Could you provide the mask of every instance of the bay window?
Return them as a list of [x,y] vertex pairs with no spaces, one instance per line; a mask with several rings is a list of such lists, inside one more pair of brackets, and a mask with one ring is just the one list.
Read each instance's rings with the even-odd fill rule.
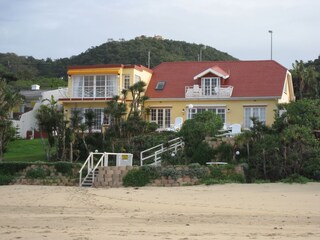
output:
[[73,87],[72,91],[73,95],[73,97],[78,98],[110,98],[118,94],[117,91],[117,75],[86,75],[82,76],[78,75],[76,75],[72,77]]

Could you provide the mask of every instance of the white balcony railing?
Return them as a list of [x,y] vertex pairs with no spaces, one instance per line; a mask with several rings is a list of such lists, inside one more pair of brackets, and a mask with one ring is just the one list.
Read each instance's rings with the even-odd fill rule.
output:
[[226,85],[214,88],[214,90],[205,89],[200,87],[198,86],[200,85],[195,85],[193,86],[186,86],[185,89],[185,98],[230,98],[232,94],[233,88],[233,86]]

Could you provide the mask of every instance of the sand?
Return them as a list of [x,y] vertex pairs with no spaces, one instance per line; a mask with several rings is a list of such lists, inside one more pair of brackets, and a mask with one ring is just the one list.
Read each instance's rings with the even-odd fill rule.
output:
[[140,239],[177,239],[182,240],[205,239],[308,239],[320,239],[320,183],[298,184],[278,184],[235,184],[204,186],[172,187],[115,188],[103,189],[51,186],[30,186],[22,185],[0,186],[0,240],[13,239],[79,239]]

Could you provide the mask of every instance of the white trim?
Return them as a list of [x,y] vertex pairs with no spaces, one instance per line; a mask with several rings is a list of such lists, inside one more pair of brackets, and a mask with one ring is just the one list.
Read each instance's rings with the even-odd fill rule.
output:
[[[225,107],[228,105],[224,104],[192,104],[194,108],[195,107]],[[188,107],[189,105],[190,104],[185,105]]]
[[241,106],[246,107],[261,107],[259,106],[264,107],[268,106],[268,104],[262,103],[261,104],[257,103],[258,104],[244,104]]
[[150,105],[147,107],[152,108],[171,108],[174,106],[172,105]]
[[217,101],[226,100],[230,101],[235,100],[264,100],[262,99],[269,100],[273,100],[277,101],[282,98],[280,97],[282,96],[268,96],[264,97],[239,97],[221,98],[215,98],[211,97],[205,98],[167,98],[150,98],[145,102],[154,101],[205,101],[210,100],[214,101],[219,100]]
[[229,75],[226,75],[226,76],[211,68],[208,69],[200,73],[193,78],[194,80],[198,80],[196,79],[200,78],[209,73],[211,73],[215,75],[224,79],[230,78],[229,77]]

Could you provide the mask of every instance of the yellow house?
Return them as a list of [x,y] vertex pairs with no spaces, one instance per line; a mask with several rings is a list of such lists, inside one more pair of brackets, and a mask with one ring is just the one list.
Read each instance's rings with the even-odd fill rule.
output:
[[213,111],[221,117],[225,125],[237,123],[241,124],[242,128],[250,128],[252,124],[251,118],[255,117],[267,125],[271,125],[274,121],[274,111],[279,103],[287,103],[295,100],[291,75],[287,69],[273,60],[265,61],[227,61],[205,62],[166,62],[162,63],[151,70],[141,65],[114,65],[74,66],[68,68],[68,97],[58,100],[63,104],[66,115],[69,119],[73,110],[77,109],[84,112],[90,109],[94,110],[96,116],[94,130],[100,130],[103,124],[108,124],[109,119],[104,117],[103,110],[106,106],[106,101],[110,101],[115,94],[121,96],[121,91],[138,81],[143,81],[147,84],[146,95],[150,98],[145,103],[145,108],[149,110],[148,121],[157,123],[160,129],[165,129],[173,125],[177,117],[184,120],[191,119],[198,113],[204,111]]
[[291,74],[286,68],[274,61],[271,60],[267,61],[228,61],[206,62],[168,62],[162,63],[153,69],[153,75],[147,89],[146,94],[150,99],[145,103],[145,107],[150,109],[150,113],[149,120],[158,124],[160,129],[171,127],[177,117],[184,120],[193,118],[195,114],[204,111],[213,111],[220,116],[226,126],[236,123],[241,124],[242,128],[250,128],[252,125],[251,117],[256,117],[260,121],[270,126],[274,121],[274,111],[277,107],[277,103],[287,103],[295,100],[292,82]]
[[[70,119],[73,111],[78,110],[83,113],[89,110],[93,110],[95,112],[95,116],[93,130],[99,131],[103,125],[109,125],[109,119],[105,117],[103,111],[106,106],[106,102],[111,100],[116,95],[121,96],[122,89],[128,89],[130,86],[139,81],[144,81],[148,86],[152,74],[152,70],[140,65],[107,64],[102,65],[82,66],[72,66],[68,68],[68,97],[59,99],[59,102],[63,105],[66,117]],[[130,96],[128,96],[128,100],[130,101]]]

